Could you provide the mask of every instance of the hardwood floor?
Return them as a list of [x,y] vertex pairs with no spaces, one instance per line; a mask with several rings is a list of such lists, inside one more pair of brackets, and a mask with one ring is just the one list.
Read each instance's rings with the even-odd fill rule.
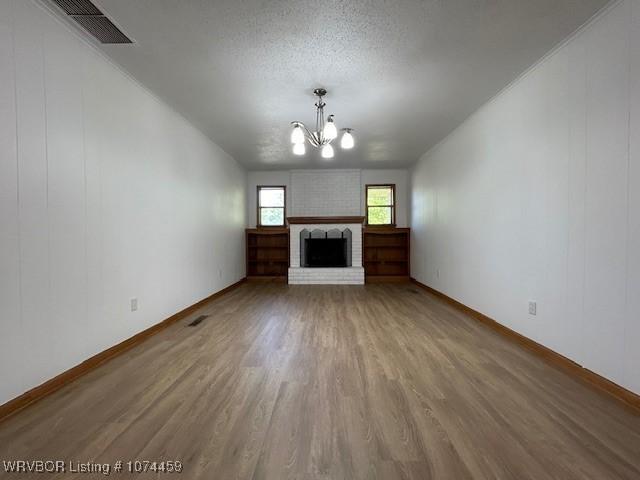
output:
[[[130,478],[283,479],[521,479],[640,479],[640,417],[608,397],[581,384],[412,284],[352,286],[289,286],[281,284],[246,284],[42,401],[0,423],[0,460],[62,459],[76,461],[180,460],[184,465],[184,473],[136,475]],[[185,326],[202,313],[211,315],[196,327]],[[66,473],[67,478],[99,478],[99,473],[90,477]],[[4,472],[0,464],[0,477],[25,478]],[[32,478],[52,478],[39,473]]]

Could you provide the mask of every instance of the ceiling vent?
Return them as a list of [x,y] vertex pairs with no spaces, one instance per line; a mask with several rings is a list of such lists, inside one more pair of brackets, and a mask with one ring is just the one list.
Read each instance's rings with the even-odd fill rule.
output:
[[87,0],[50,0],[61,9],[86,31],[103,44],[130,44],[134,42],[130,39],[98,9],[94,4]]

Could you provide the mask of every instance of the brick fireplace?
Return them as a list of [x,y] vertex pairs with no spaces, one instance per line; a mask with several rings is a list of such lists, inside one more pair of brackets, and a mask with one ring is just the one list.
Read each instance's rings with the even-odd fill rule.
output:
[[[290,237],[290,267],[288,271],[288,280],[290,284],[364,284],[364,269],[362,263],[362,224],[365,217],[288,217]],[[304,260],[305,238],[314,239],[327,239],[328,241],[342,239],[348,247],[346,266],[324,266],[304,267]]]

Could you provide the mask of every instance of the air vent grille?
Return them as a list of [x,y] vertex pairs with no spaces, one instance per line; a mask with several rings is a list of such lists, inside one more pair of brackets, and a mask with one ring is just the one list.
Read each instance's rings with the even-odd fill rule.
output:
[[66,14],[72,18],[85,30],[95,38],[102,44],[130,44],[134,42],[129,38],[98,9],[94,4],[87,0],[50,0],[63,10]]
[[83,16],[75,16],[73,17],[86,31],[92,35],[103,44],[125,44],[133,42],[105,16],[95,16],[85,15]]
[[87,0],[53,0],[53,2],[59,6],[67,15],[102,15],[102,13],[94,4]]
[[186,326],[192,327],[196,326],[202,322],[204,320],[210,316],[208,315],[201,315],[195,319]]

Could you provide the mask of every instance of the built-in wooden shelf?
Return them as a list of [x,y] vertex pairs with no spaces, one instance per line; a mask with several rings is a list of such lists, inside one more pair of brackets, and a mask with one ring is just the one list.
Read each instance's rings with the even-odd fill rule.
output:
[[384,281],[408,281],[410,277],[410,228],[382,227],[369,227],[363,229],[363,263],[367,282]]
[[246,229],[246,257],[247,261],[246,270],[246,275],[248,279],[282,279],[286,280],[289,266],[289,230],[286,228],[261,228],[256,229]]

